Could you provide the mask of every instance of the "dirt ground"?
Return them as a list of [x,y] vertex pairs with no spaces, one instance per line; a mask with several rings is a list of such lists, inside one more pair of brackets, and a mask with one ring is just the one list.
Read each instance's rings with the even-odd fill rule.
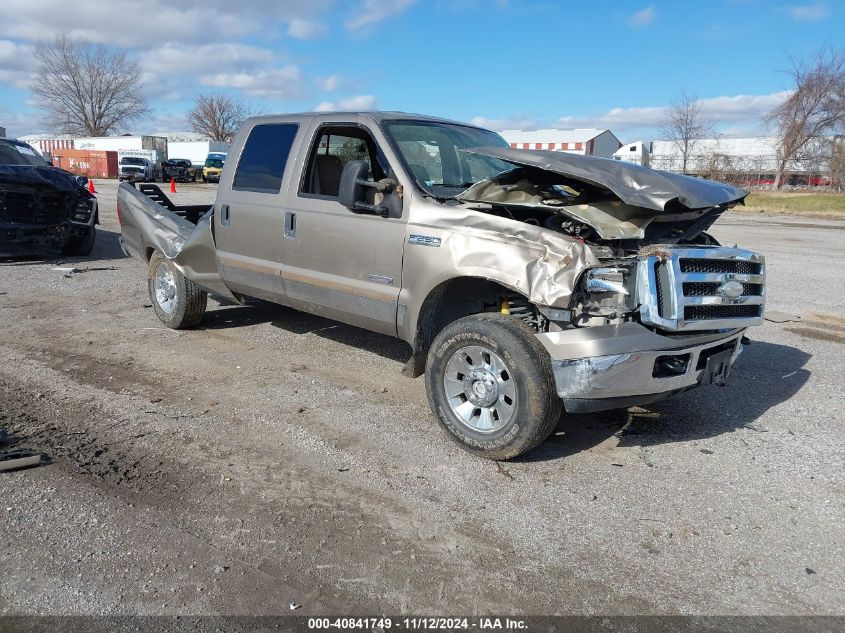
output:
[[[729,215],[713,231],[723,242],[757,248],[768,256],[769,308],[803,315],[802,323],[768,323],[755,331],[726,388],[707,387],[649,407],[599,414],[565,416],[551,440],[521,460],[500,465],[465,454],[441,431],[427,407],[423,382],[399,375],[409,351],[402,342],[269,304],[225,308],[212,301],[202,327],[179,333],[161,327],[148,303],[144,266],[120,253],[113,182],[98,182],[102,225],[93,257],[67,261],[85,272],[54,272],[56,261],[0,261],[0,425],[16,437],[17,445],[44,452],[49,464],[0,476],[0,614],[286,614],[348,613],[653,614],[845,614],[845,539],[842,356],[845,339],[845,295],[837,270],[845,264],[845,222]],[[214,186],[180,185],[177,202],[211,201]]]

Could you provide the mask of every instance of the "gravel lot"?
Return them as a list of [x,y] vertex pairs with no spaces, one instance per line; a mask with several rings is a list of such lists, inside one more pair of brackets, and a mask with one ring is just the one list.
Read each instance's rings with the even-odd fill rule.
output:
[[[734,214],[721,219],[714,232],[724,243],[738,243],[767,253],[769,268],[769,308],[803,315],[802,323],[767,324],[755,330],[727,388],[707,387],[648,408],[565,417],[549,442],[520,461],[499,465],[465,454],[439,429],[427,407],[422,379],[406,380],[399,373],[409,351],[402,342],[272,305],[224,308],[211,301],[204,326],[184,333],[164,329],[149,306],[143,265],[123,256],[117,245],[116,182],[97,182],[102,222],[93,258],[64,260],[89,271],[64,276],[52,261],[0,262],[0,425],[18,438],[20,446],[41,450],[51,461],[44,467],[0,475],[0,614],[281,614],[300,604],[297,614],[325,613],[826,614],[845,614],[845,540],[842,355],[845,338],[845,296],[838,269],[845,264],[845,222]],[[176,203],[211,201],[214,185],[179,185]]]

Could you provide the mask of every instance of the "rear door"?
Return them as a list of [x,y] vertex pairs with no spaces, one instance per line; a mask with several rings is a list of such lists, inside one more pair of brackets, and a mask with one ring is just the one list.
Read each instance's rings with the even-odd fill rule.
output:
[[286,227],[281,254],[288,300],[295,307],[390,335],[396,336],[396,314],[400,287],[404,238],[407,221],[407,207],[400,218],[386,218],[368,213],[354,213],[338,202],[338,188],[343,165],[352,160],[363,160],[370,165],[370,179],[379,180],[391,174],[392,155],[378,128],[366,116],[323,117],[313,125],[303,143],[294,171],[301,176],[299,182],[291,182],[285,205]]
[[[233,169],[226,169],[220,182],[214,216],[217,262],[222,277],[233,291],[250,296],[283,302],[284,286],[280,268],[280,250],[284,232],[285,194],[291,181],[298,181],[292,170],[296,151],[305,127],[297,121],[257,122],[240,132],[234,146],[233,161],[237,162]],[[238,151],[241,141],[243,149]]]

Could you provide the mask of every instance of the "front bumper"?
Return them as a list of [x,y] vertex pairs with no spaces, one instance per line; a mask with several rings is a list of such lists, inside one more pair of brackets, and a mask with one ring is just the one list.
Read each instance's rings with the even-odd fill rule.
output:
[[53,225],[31,225],[27,226],[0,224],[0,257],[17,257],[38,254],[51,255],[60,253],[69,244],[84,237],[85,233],[91,230],[92,225],[64,222]]
[[219,182],[220,176],[220,172],[209,172],[204,174],[204,177],[206,181],[211,182]]
[[650,403],[712,381],[721,382],[740,353],[744,328],[702,335],[662,336],[634,322],[620,325],[586,328],[540,334],[539,338],[551,355],[557,393],[563,399],[566,410],[572,412],[590,412]]

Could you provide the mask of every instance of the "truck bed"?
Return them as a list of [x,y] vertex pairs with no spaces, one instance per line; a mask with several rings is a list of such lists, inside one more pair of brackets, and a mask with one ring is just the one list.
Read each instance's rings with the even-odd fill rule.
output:
[[193,224],[197,224],[200,217],[210,210],[210,205],[175,205],[160,188],[158,185],[150,183],[142,183],[138,185],[139,191],[156,203],[172,212],[174,214],[185,219]]
[[211,205],[176,205],[154,184],[141,184],[137,187],[129,183],[122,183],[118,190],[118,209],[121,225],[121,242],[123,250],[129,255],[147,263],[155,250],[160,251],[177,266],[187,278],[199,284],[211,294],[232,300],[236,300],[221,280],[216,263]]

